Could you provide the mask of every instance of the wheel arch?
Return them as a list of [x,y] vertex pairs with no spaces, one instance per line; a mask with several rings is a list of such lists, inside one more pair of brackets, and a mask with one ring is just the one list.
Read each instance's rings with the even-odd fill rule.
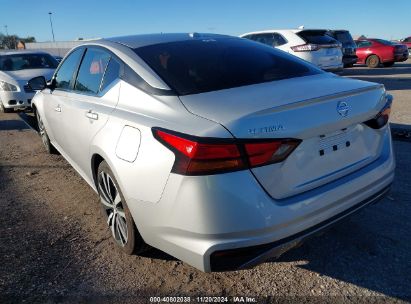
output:
[[93,182],[97,190],[98,185],[97,182],[97,176],[98,168],[101,163],[102,162],[106,160],[98,153],[94,153],[91,158],[91,170],[92,174]]
[[91,158],[90,165],[92,181],[91,181],[95,187],[96,192],[97,188],[98,184],[97,185],[98,180],[97,178],[98,168],[101,162],[105,161],[108,165],[113,173],[122,191],[124,196],[124,188],[122,182],[118,173],[115,165],[112,161],[110,157],[100,148],[96,146],[92,146],[91,149],[92,153],[91,154]]

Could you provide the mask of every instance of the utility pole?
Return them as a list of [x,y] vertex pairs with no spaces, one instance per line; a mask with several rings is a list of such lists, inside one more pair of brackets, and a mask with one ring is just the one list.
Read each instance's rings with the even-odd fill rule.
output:
[[53,27],[52,18],[51,19],[52,12],[48,12],[49,16],[50,23],[51,27],[52,36],[53,38],[53,42],[55,42],[55,39]]
[[[10,38],[8,31],[8,25],[4,25],[6,34],[6,36],[9,40]],[[12,38],[13,40],[13,48],[16,49],[16,42],[14,37]]]

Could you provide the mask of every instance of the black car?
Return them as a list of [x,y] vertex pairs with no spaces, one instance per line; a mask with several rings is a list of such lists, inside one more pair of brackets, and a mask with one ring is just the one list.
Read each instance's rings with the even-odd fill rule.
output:
[[349,31],[345,30],[329,30],[327,33],[328,35],[342,43],[343,61],[344,67],[351,67],[357,62],[358,58],[356,55],[356,45]]

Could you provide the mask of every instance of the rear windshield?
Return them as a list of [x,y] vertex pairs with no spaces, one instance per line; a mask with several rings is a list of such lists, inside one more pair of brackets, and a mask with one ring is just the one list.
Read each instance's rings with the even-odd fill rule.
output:
[[55,69],[58,65],[57,60],[48,54],[14,54],[12,55],[4,55],[0,56],[0,70],[5,71],[15,71],[29,69]]
[[322,45],[329,44],[334,44],[338,43],[335,39],[331,37],[326,34],[326,31],[318,30],[309,30],[305,31],[301,31],[296,34],[300,37],[307,43]]
[[354,42],[352,38],[352,37],[349,32],[345,31],[340,31],[342,32],[335,32],[334,34],[334,38],[343,43],[351,43],[353,44]]
[[159,44],[142,47],[133,50],[179,95],[186,95],[219,90],[290,78],[323,73],[319,69],[297,58],[275,49],[246,39],[234,38],[218,38],[216,39],[199,39]]

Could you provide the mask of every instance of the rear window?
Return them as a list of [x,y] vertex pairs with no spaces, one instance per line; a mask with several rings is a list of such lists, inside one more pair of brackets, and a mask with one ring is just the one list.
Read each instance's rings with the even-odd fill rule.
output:
[[354,43],[352,37],[349,32],[343,31],[341,32],[335,32],[334,34],[334,38],[343,43]]
[[308,30],[306,31],[302,31],[297,33],[298,36],[303,39],[306,43],[322,45],[327,44],[333,44],[338,43],[335,39],[331,37],[326,34],[326,31],[312,30]]
[[142,47],[134,50],[178,95],[186,95],[219,90],[290,78],[323,73],[319,69],[297,58],[267,46],[244,39],[234,38],[215,39],[199,39],[159,44]]

